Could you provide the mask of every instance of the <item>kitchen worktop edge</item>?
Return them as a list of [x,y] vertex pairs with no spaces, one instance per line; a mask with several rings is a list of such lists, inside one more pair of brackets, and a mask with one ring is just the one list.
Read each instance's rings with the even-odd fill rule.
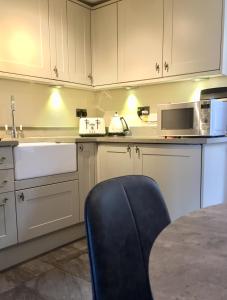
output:
[[33,137],[25,138],[17,140],[4,140],[0,142],[0,146],[15,146],[19,143],[25,143],[44,142],[75,143],[73,142],[80,143],[92,143],[90,142],[99,143],[124,143],[157,144],[184,144],[193,145],[208,144],[227,143],[227,137],[218,137],[208,138],[204,137],[186,138],[167,138],[140,136],[125,136],[107,137],[109,136],[101,137],[91,137],[69,136],[59,136],[57,137]]
[[8,139],[10,140],[5,139],[4,140],[0,140],[0,147],[11,147],[16,146],[20,143],[19,142],[18,140]]

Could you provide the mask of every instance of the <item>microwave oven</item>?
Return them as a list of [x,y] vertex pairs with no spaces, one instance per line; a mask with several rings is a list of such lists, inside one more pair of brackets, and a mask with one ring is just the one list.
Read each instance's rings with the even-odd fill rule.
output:
[[158,128],[161,136],[205,136],[209,137],[216,136],[225,136],[227,129],[227,102],[222,101],[214,99],[212,100],[203,100],[195,102],[165,104],[158,105]]

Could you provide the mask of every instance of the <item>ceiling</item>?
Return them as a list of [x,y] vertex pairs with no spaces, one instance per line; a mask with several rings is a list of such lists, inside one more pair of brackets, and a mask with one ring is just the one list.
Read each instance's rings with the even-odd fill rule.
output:
[[93,6],[107,1],[109,0],[80,0],[80,1],[90,5]]

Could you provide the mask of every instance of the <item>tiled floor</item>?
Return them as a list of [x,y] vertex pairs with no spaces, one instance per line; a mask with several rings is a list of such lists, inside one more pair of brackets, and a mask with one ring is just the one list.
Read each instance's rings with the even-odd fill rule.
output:
[[0,273],[0,300],[92,300],[89,268],[89,264],[87,250],[86,240],[81,240],[43,255],[35,259],[5,271]]

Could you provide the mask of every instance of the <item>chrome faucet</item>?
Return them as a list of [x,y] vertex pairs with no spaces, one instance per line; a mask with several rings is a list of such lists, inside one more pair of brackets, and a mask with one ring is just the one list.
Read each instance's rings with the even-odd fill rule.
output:
[[12,127],[11,136],[12,138],[16,138],[17,136],[17,132],[15,124],[15,100],[13,94],[11,97],[11,109],[12,123]]

